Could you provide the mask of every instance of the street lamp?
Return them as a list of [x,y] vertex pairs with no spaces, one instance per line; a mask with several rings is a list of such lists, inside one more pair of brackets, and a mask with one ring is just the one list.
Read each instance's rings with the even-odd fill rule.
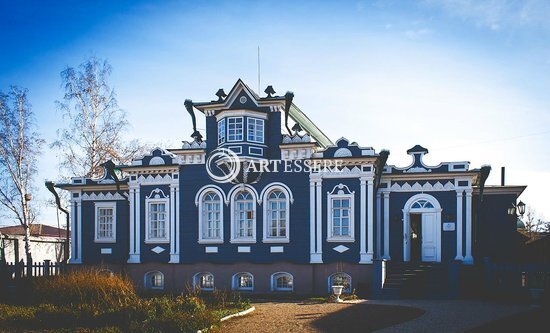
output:
[[526,204],[521,201],[516,205],[517,204],[512,204],[512,207],[508,208],[508,214],[510,215],[523,216],[525,212],[525,210]]

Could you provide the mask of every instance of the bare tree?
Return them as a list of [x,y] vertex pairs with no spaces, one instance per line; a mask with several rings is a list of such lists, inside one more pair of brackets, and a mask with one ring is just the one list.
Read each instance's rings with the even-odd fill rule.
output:
[[44,141],[35,130],[34,116],[27,98],[27,90],[17,87],[11,87],[7,95],[0,91],[0,203],[8,212],[9,216],[21,224],[25,232],[24,238],[26,259],[29,264],[32,260],[30,245],[30,228],[36,217],[37,213],[37,208],[31,205],[31,192],[33,178],[36,174],[37,159],[40,154]]
[[537,238],[542,232],[546,232],[550,231],[550,222],[544,221],[543,217],[537,214],[536,210],[530,207],[527,207],[523,221],[526,229],[527,235],[531,240]]
[[62,101],[57,101],[58,108],[63,112],[64,119],[68,122],[68,126],[58,130],[58,138],[51,146],[57,149],[61,160],[60,167],[75,176],[99,177],[102,173],[100,164],[108,160],[112,160],[116,163],[128,163],[137,155],[144,152],[147,147],[136,140],[125,142],[122,137],[124,131],[128,129],[128,123],[125,112],[119,108],[114,90],[110,86],[108,81],[112,68],[107,61],[92,57],[76,68],[68,67],[61,72],[62,84],[65,93]]

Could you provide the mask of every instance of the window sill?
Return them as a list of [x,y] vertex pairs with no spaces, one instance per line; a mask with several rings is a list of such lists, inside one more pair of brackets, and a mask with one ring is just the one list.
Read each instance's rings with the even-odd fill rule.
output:
[[198,242],[198,244],[223,244],[224,242],[224,240],[222,239],[199,239]]
[[116,239],[94,239],[94,243],[107,243],[111,244],[116,243]]
[[279,243],[290,243],[290,240],[287,238],[265,238],[261,241],[264,243],[274,244]]
[[353,238],[327,238],[326,240],[327,242],[338,243],[336,242],[345,243],[351,243],[355,242],[355,239]]
[[252,244],[256,243],[256,239],[233,239],[229,241],[231,242],[229,243],[234,244]]
[[153,240],[149,239],[148,241],[147,239],[143,242],[146,244],[169,244],[170,242],[170,240]]

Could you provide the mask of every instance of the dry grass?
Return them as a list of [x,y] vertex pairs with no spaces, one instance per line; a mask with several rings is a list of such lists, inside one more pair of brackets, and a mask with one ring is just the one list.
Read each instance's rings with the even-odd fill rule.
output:
[[104,308],[115,308],[127,306],[135,302],[138,298],[132,283],[128,278],[117,275],[110,275],[94,269],[75,271],[49,278],[37,279],[32,283],[32,299],[37,303],[46,303],[58,305],[92,305]]

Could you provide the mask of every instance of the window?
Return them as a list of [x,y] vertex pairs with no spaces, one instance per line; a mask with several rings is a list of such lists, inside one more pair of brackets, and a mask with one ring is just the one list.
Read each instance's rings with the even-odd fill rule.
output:
[[333,198],[331,202],[332,210],[332,236],[337,237],[347,237],[351,236],[350,231],[350,214],[351,216],[350,206],[351,198]]
[[116,242],[116,234],[115,211],[116,203],[95,202],[96,214],[96,221],[95,228],[96,226],[95,241],[98,242]]
[[348,274],[342,272],[340,273],[335,273],[329,276],[328,286],[329,292],[330,293],[332,293],[332,287],[335,286],[342,286],[344,287],[342,291],[345,293],[351,293],[352,289],[351,278]]
[[411,209],[434,208],[433,204],[427,200],[421,199],[412,204]]
[[287,199],[285,195],[282,191],[278,190],[274,190],[268,195],[266,216],[263,217],[267,220],[267,237],[272,239],[276,238],[283,239],[287,239],[287,222],[288,216]]
[[166,228],[167,224],[166,213],[166,203],[149,203],[149,225],[148,240],[162,240],[167,238],[167,232]]
[[264,120],[262,119],[252,118],[248,118],[247,123],[248,124],[247,129],[247,140],[251,142],[262,143],[264,143]]
[[241,240],[255,240],[255,203],[251,194],[246,191],[241,191],[235,196],[234,209],[234,232],[233,239],[238,241]]
[[213,274],[207,272],[205,273],[199,273],[195,274],[193,284],[194,282],[194,286],[196,289],[198,288],[205,291],[210,291],[214,289],[214,278]]
[[332,242],[354,242],[354,192],[351,192],[347,186],[340,184],[334,188],[334,189],[328,196],[327,202],[328,202],[327,212],[328,218],[328,233],[327,241]]
[[243,139],[243,117],[229,117],[228,119],[227,117],[228,135],[228,141],[242,141]]
[[254,279],[252,274],[248,273],[238,273],[233,276],[233,288],[234,290],[245,291],[252,291],[253,289],[254,283]]
[[164,274],[158,271],[152,271],[154,272],[149,272],[145,274],[145,288],[151,290],[160,290],[164,289]]
[[276,273],[272,275],[272,290],[275,291],[292,291],[293,289],[293,278],[291,274],[283,272],[284,273]]
[[218,123],[218,144],[220,144],[225,143],[226,135],[226,121],[225,119],[221,119]]
[[216,243],[223,242],[222,223],[222,204],[220,196],[217,193],[210,191],[205,194],[202,198],[202,202],[200,208],[200,215],[199,236],[199,243]]

